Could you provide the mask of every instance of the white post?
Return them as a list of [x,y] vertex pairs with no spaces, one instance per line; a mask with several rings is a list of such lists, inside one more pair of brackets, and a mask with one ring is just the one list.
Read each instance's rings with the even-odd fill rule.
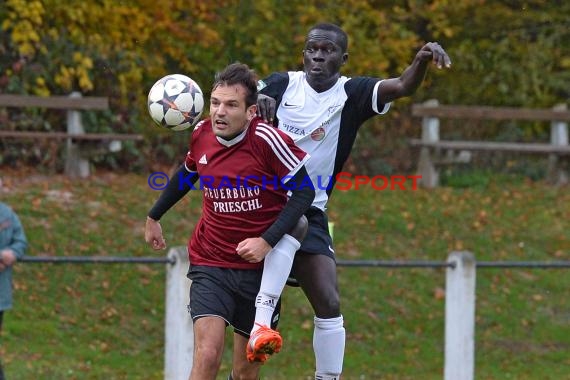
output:
[[189,301],[189,290],[191,282],[186,276],[189,266],[188,253],[186,247],[174,247],[168,251],[168,259],[176,262],[173,264],[167,264],[166,279],[165,334],[165,361],[164,380],[187,380],[192,366],[194,341],[192,321],[187,309]]
[[[567,184],[569,181],[568,175],[564,168],[559,165],[559,156],[555,154],[551,154],[549,157],[548,176],[550,182],[559,185]],[[551,134],[550,143],[555,146],[569,146],[568,123],[561,121],[551,121]],[[560,104],[552,108],[555,111],[567,111],[567,104]]]
[[[438,186],[439,182],[439,173],[433,161],[432,148],[422,147],[420,151],[420,154],[418,166],[418,173],[421,177],[418,182],[423,186],[427,188],[434,188]],[[432,117],[424,117],[422,120],[422,134],[421,138],[422,142],[435,142],[439,141],[439,119]],[[424,105],[428,107],[436,107],[440,104],[437,100],[434,99],[424,102]]]
[[447,268],[446,275],[445,325],[445,341],[444,380],[474,380],[475,339],[475,305],[476,273],[476,262],[474,256],[469,252],[452,252],[448,258],[448,263],[454,263],[455,268]]
[[[82,156],[81,153],[80,147],[77,143],[73,143],[72,139],[68,139],[67,143],[65,169],[66,176],[84,178],[89,176],[90,172],[89,161]],[[82,123],[80,110],[67,110],[67,133],[79,135],[85,133]],[[70,95],[71,98],[78,98],[82,97],[81,92],[72,92]]]

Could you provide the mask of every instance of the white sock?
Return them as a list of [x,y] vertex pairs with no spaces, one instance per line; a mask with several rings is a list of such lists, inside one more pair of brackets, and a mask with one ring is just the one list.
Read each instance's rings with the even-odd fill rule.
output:
[[251,333],[256,331],[260,325],[271,326],[271,320],[277,303],[285,285],[291,270],[295,253],[300,247],[300,242],[291,236],[287,234],[282,237],[265,258],[262,278],[259,292],[256,298],[256,309],[255,322]]
[[316,361],[316,365],[315,380],[338,380],[342,372],[345,342],[345,330],[343,326],[343,319],[342,315],[340,317],[325,319],[314,317],[315,326],[313,340],[313,345]]

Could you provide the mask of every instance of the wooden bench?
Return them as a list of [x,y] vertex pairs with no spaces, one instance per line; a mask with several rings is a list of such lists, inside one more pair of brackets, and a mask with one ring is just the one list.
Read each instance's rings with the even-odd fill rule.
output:
[[442,140],[435,142],[425,142],[420,139],[410,139],[409,141],[410,145],[414,146],[452,150],[486,151],[498,151],[515,152],[535,154],[542,154],[549,153],[559,155],[570,155],[570,146],[555,145],[542,143],[511,143],[480,141],[449,141]]
[[88,152],[96,151],[93,147],[97,144],[97,151],[104,151],[116,152],[122,149],[122,142],[127,140],[138,141],[142,140],[144,136],[137,134],[91,133],[86,133],[83,127],[81,117],[81,111],[94,110],[109,110],[109,104],[108,99],[104,97],[82,97],[80,93],[75,92],[68,96],[58,96],[44,97],[21,95],[0,94],[0,107],[35,108],[62,109],[67,111],[67,132],[14,131],[10,130],[0,130],[0,138],[7,139],[25,139],[29,140],[44,139],[66,140],[66,151],[65,174],[71,177],[87,177],[90,173],[90,165],[88,159]]
[[[421,139],[409,139],[409,145],[421,148],[418,166],[418,174],[422,177],[419,182],[422,186],[430,188],[437,187],[439,183],[439,167],[444,164],[464,163],[471,161],[471,152],[475,151],[496,152],[513,152],[525,154],[545,154],[549,155],[548,176],[550,181],[559,184],[568,183],[568,174],[559,164],[559,160],[570,157],[570,146],[568,140],[568,121],[570,121],[570,113],[565,105],[560,105],[550,109],[533,109],[501,107],[439,105],[437,100],[430,100],[422,104],[416,104],[412,106],[412,116],[422,117],[422,134]],[[439,118],[473,120],[506,120],[551,121],[550,143],[528,143],[506,142],[474,141],[441,140],[439,134]]]
[[24,139],[55,139],[64,140],[70,139],[78,141],[83,140],[95,141],[106,140],[134,140],[138,141],[143,140],[143,136],[138,134],[125,134],[103,133],[93,133],[75,134],[63,132],[47,132],[25,131],[0,131],[0,137]]

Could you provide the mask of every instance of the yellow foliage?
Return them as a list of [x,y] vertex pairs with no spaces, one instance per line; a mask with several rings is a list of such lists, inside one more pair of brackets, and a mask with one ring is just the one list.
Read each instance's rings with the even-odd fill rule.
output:
[[10,37],[18,52],[21,56],[32,57],[36,52],[37,45],[40,40],[40,36],[38,32],[43,23],[43,18],[45,11],[41,1],[13,0],[6,0],[8,12],[8,18],[2,24],[2,30],[10,32]]
[[73,78],[73,74],[72,70],[71,70],[65,66],[61,66],[60,69],[59,73],[56,74],[54,79],[56,84],[60,86],[62,88],[67,92],[69,92],[72,88]]
[[39,96],[49,96],[50,92],[46,85],[45,79],[41,77],[37,77],[36,80],[35,86],[33,90],[33,94]]
[[[497,56],[496,50],[501,51],[501,45],[484,34],[496,14],[503,15],[496,20],[496,32],[518,12],[503,5],[495,5],[477,0],[392,1],[333,0],[325,1],[290,0],[286,2],[271,0],[242,1],[232,0],[202,1],[170,0],[157,5],[156,0],[103,0],[82,2],[73,0],[2,0],[0,27],[7,45],[1,47],[8,63],[1,75],[21,77],[9,83],[21,83],[23,88],[17,91],[60,94],[74,91],[114,97],[111,102],[129,112],[133,110],[133,101],[140,103],[140,110],[145,109],[144,96],[156,79],[171,72],[180,72],[191,76],[205,88],[209,88],[214,72],[230,62],[238,60],[247,63],[262,77],[274,71],[299,69],[302,65],[301,53],[307,29],[315,23],[325,21],[340,24],[349,34],[349,61],[341,70],[347,76],[363,75],[391,77],[401,74],[425,39],[440,41],[451,55],[463,57],[454,68],[456,81],[462,68],[465,74],[459,82],[485,76],[484,83],[499,83],[503,85],[464,86],[437,94],[427,92],[431,87],[430,76],[422,88],[424,94],[444,96],[459,93],[476,98],[491,91],[491,96],[502,88],[525,88],[515,93],[530,97],[548,91],[540,86],[563,87],[558,80],[541,79],[543,69],[521,70],[501,69],[505,56],[514,62],[520,61],[509,56],[521,55],[524,64],[535,55],[524,54],[525,48],[539,44],[510,44],[513,48],[503,48],[503,56]],[[552,62],[560,72],[570,67],[565,48],[559,46],[560,52],[536,55],[536,62]],[[24,69],[8,71],[11,64],[26,57]],[[470,40],[468,28],[478,27],[479,35]],[[562,27],[553,22],[552,30],[563,36]],[[535,19],[528,15],[515,30]],[[479,51],[492,54],[479,61]],[[41,76],[46,80],[40,85],[36,78]],[[481,70],[486,64],[494,70]],[[552,38],[551,45],[562,45]],[[519,76],[524,87],[516,82]]]

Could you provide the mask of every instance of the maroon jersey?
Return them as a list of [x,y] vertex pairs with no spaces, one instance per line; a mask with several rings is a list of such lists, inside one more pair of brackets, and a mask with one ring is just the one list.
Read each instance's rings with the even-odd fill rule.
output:
[[202,214],[188,244],[190,264],[242,269],[254,269],[262,267],[262,263],[250,263],[242,259],[236,252],[237,244],[246,238],[259,237],[273,224],[287,201],[287,190],[280,184],[293,176],[309,157],[306,153],[296,146],[291,138],[282,132],[262,122],[261,118],[254,118],[246,130],[230,141],[219,138],[213,134],[210,118],[200,122],[193,131],[185,163],[187,169],[192,172],[198,172],[200,178],[195,186],[203,191]]

